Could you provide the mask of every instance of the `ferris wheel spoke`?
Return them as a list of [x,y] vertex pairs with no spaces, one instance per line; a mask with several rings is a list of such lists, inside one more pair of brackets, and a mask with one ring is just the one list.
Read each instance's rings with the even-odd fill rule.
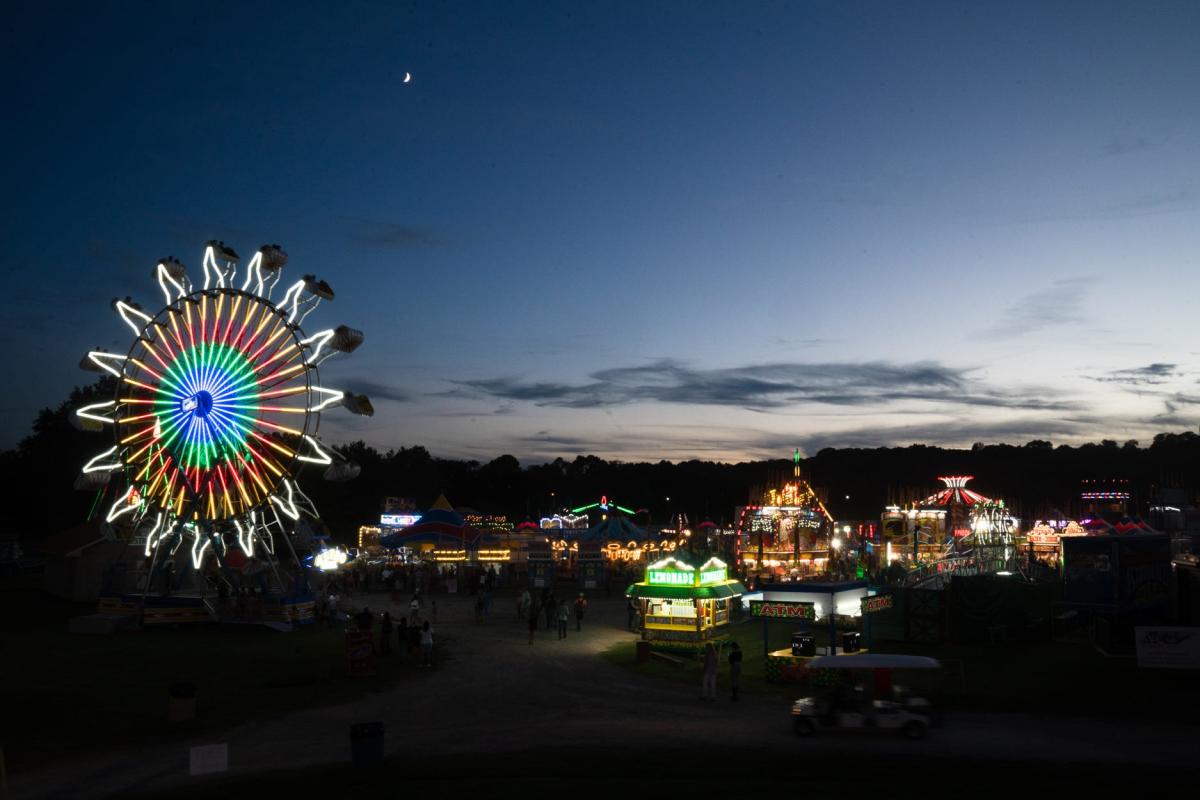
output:
[[324,297],[311,286],[326,286],[308,277],[292,288],[282,303],[272,303],[264,287],[278,282],[286,257],[277,246],[264,246],[246,267],[241,290],[233,283],[238,255],[222,243],[210,243],[204,254],[207,285],[202,291],[189,281],[183,264],[172,258],[158,261],[154,275],[165,304],[152,316],[128,300],[115,307],[137,337],[125,356],[88,355],[119,380],[110,415],[91,414],[113,424],[116,446],[86,463],[88,472],[122,474],[129,486],[109,512],[114,523],[145,518],[154,525],[146,540],[147,553],[166,547],[174,552],[188,542],[197,567],[208,552],[222,558],[232,528],[221,528],[239,519],[247,526],[239,542],[255,550],[256,511],[279,518],[270,498],[286,493],[290,500],[283,507],[293,519],[294,472],[306,461],[325,464],[330,456],[308,440],[313,412],[334,403],[310,376],[322,349],[310,346],[323,335],[306,339],[295,319],[316,307],[306,293]]
[[213,397],[214,401],[224,400],[231,397],[235,397],[245,392],[249,387],[244,386],[246,379],[229,374],[225,374],[208,389]]
[[235,450],[244,439],[244,434],[240,427],[231,418],[227,418],[223,412],[219,414],[211,414],[209,418],[210,424],[223,444],[228,446]]

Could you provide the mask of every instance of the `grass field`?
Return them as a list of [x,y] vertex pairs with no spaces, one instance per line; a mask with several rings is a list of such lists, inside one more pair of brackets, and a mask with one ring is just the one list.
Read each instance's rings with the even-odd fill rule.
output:
[[[92,607],[78,607],[45,596],[24,579],[19,583],[8,580],[0,587],[0,623],[4,631],[4,657],[0,662],[0,737],[10,769],[25,769],[55,758],[97,749],[168,740],[280,715],[303,706],[337,703],[386,688],[418,669],[413,658],[379,657],[374,677],[351,678],[346,675],[343,632],[310,626],[292,633],[269,632],[259,628],[202,627],[193,629],[163,629],[102,635],[67,633],[66,620],[75,613],[91,613]],[[197,689],[197,717],[193,723],[168,722],[168,687],[179,680],[193,683]]]
[[1003,760],[944,759],[915,749],[911,755],[863,757],[849,750],[843,755],[808,753],[798,744],[794,757],[764,758],[762,752],[715,742],[711,751],[595,751],[585,743],[507,754],[391,759],[376,767],[356,769],[349,764],[244,776],[201,778],[164,792],[136,796],[141,800],[160,797],[183,800],[256,795],[346,797],[404,796],[408,793],[433,791],[451,796],[494,796],[501,787],[504,795],[568,794],[572,797],[637,797],[650,791],[748,797],[767,791],[777,791],[781,797],[806,796],[818,791],[833,796],[859,797],[869,792],[904,798],[932,791],[968,790],[972,798],[1060,797],[1076,795],[1082,788],[1105,788],[1105,797],[1128,792],[1165,791],[1195,780],[1195,771],[1165,770],[1125,763],[1109,770],[1081,764]]
[[[945,667],[940,673],[911,672],[896,675],[897,682],[939,698],[944,708],[977,711],[1004,711],[1052,715],[1093,716],[1148,720],[1179,720],[1185,709],[1200,707],[1200,687],[1192,675],[1169,670],[1139,671],[1133,659],[1106,657],[1082,638],[1070,641],[1016,642],[985,645],[926,645],[897,642],[875,642],[872,651],[921,655],[937,658]],[[754,621],[734,625],[733,635],[744,651],[742,691],[794,699],[806,689],[799,684],[767,683],[764,678],[762,625]],[[683,668],[656,660],[638,665],[634,660],[635,643],[626,641],[604,653],[607,660],[657,679],[700,686],[700,662],[686,659]],[[771,651],[789,645],[791,628],[773,623],[769,626]],[[827,634],[817,626],[813,631],[820,647],[827,644]],[[724,685],[727,665],[722,662],[720,682]]]

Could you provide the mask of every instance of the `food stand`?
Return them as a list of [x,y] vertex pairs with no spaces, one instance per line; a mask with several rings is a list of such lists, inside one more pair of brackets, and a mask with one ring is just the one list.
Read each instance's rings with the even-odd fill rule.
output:
[[644,581],[629,586],[625,594],[638,603],[641,621],[640,630],[641,638],[655,646],[693,650],[711,641],[721,640],[730,621],[733,604],[746,590],[739,581],[729,578],[727,564],[713,556],[696,567],[684,559],[685,555],[664,558],[646,566]]

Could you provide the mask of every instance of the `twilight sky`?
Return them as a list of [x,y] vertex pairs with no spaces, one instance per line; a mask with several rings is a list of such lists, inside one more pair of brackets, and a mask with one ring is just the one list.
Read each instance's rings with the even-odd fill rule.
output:
[[810,454],[824,446],[1148,439],[1200,424],[1200,6],[1196,2],[836,3],[432,3],[282,4],[26,3],[10,6],[2,27],[6,206],[0,306],[10,370],[0,418],[0,447],[24,436],[35,413],[93,377],[76,366],[87,348],[126,349],[125,328],[107,306],[116,294],[154,303],[153,263],[171,253],[198,273],[204,241],[220,237],[247,256],[262,242],[279,242],[292,256],[286,275],[316,272],[338,291],[305,327],[351,324],[368,334],[360,351],[321,370],[326,383],[370,393],[376,417],[325,414],[320,433],[330,443],[361,438],[381,447],[422,444],[436,455],[487,459],[508,451],[525,462],[589,453],[626,459],[786,457],[797,444]]

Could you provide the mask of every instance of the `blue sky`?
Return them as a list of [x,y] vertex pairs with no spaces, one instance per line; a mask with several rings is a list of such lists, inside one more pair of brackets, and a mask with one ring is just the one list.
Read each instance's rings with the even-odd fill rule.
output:
[[290,253],[289,273],[317,272],[338,292],[309,322],[362,327],[368,340],[357,353],[322,370],[327,383],[364,390],[377,400],[373,419],[326,414],[321,433],[330,442],[361,438],[381,447],[422,444],[438,455],[487,459],[504,452],[535,461],[587,452],[619,458],[740,460],[826,446],[1139,439],[1200,424],[1200,344],[1197,335],[1200,172],[1200,5],[1193,3],[811,3],[777,4],[180,4],[18,5],[4,27],[6,184],[3,316],[12,378],[4,399],[0,445],[14,444],[36,412],[90,377],[75,366],[88,347],[125,344],[108,299],[127,294],[153,301],[152,264],[171,253],[197,271],[204,241],[220,237],[244,252],[277,241]]

